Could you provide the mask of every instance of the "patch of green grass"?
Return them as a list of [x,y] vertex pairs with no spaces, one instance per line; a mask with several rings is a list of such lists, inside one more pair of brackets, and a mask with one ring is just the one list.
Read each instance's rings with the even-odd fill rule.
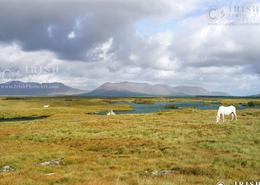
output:
[[174,104],[168,104],[164,106],[166,107],[164,108],[169,109],[178,109],[178,106]]
[[250,107],[254,107],[258,105],[260,105],[260,102],[256,101],[250,101],[246,104]]

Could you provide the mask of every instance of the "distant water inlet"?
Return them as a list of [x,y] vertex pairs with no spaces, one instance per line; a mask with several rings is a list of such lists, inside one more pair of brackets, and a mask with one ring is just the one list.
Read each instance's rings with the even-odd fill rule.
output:
[[[132,110],[122,111],[113,111],[117,114],[141,114],[146,113],[159,112],[165,110],[169,110],[187,108],[194,108],[202,110],[216,110],[219,108],[220,104],[221,103],[215,102],[158,102],[151,104],[147,104],[128,102],[118,102],[113,104],[126,104],[132,107],[133,108]],[[238,109],[243,109],[250,108],[249,106],[241,105],[239,105]],[[103,115],[104,115],[108,112],[101,112],[98,114]],[[258,107],[253,107],[256,108],[260,108],[260,106],[256,106]]]

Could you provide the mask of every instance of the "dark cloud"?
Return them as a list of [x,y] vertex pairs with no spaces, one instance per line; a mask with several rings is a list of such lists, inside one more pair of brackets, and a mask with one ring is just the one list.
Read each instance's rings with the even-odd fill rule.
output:
[[[62,58],[72,60],[87,60],[86,54],[89,50],[106,41],[110,38],[115,38],[115,41],[120,40],[124,37],[125,41],[132,37],[134,33],[127,30],[131,30],[134,22],[140,19],[146,18],[155,14],[160,14],[164,5],[153,0],[148,3],[133,1],[117,1],[58,1],[54,2],[46,1],[0,1],[0,40],[6,42],[16,41],[22,45],[23,49],[28,51],[39,50],[49,50],[57,53]],[[67,37],[72,31],[75,37],[71,39]],[[119,42],[119,47],[121,47]]]

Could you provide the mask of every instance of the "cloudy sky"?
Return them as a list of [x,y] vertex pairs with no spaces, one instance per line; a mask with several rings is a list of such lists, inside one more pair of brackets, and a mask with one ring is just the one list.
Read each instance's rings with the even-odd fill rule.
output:
[[[201,86],[213,91],[224,91],[236,95],[246,95],[260,93],[260,1],[184,0],[73,0],[68,1],[62,0],[51,1],[45,0],[0,0],[0,72],[1,82],[13,80],[44,82],[62,82],[73,87],[84,89],[92,89],[107,81],[112,82],[128,81],[139,82],[146,82],[154,84],[183,85],[192,85]],[[239,7],[238,12],[232,11],[234,6]],[[233,13],[239,13],[240,16],[235,17]],[[246,7],[244,13],[241,7]]]

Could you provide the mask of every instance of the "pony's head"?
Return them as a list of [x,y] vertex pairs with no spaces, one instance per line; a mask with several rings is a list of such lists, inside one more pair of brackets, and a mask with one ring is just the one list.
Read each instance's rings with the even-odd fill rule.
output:
[[219,123],[220,119],[220,116],[218,114],[216,117],[216,123]]

